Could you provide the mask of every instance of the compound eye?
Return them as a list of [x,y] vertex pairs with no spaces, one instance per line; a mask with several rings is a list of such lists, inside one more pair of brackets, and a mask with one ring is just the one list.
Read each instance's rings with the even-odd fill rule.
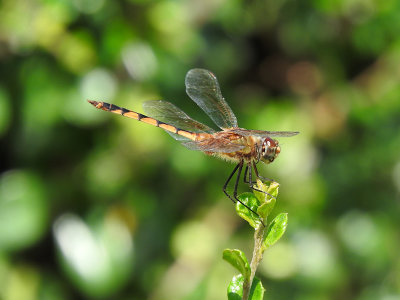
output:
[[264,143],[269,147],[275,147],[277,146],[277,142],[274,140],[268,137],[264,140]]
[[272,150],[276,148],[277,144],[276,143],[273,139],[267,137],[264,141],[263,143],[262,152],[263,150],[263,155],[266,154]]
[[280,151],[280,147],[278,146],[278,142],[268,137],[264,140],[264,141],[262,145],[262,153],[263,159],[264,161],[269,163],[273,162],[276,157],[279,153]]

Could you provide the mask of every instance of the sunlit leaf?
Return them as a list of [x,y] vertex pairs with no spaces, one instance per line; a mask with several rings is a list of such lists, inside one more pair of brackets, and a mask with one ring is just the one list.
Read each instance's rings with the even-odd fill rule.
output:
[[245,278],[249,278],[251,270],[247,259],[244,253],[241,251],[237,249],[225,249],[223,252],[223,259],[227,261],[229,263],[241,273]]
[[266,237],[264,241],[263,248],[266,249],[276,243],[283,235],[286,229],[287,225],[288,218],[287,213],[281,213],[273,220],[269,226]]
[[255,196],[258,198],[261,203],[263,203],[267,201],[267,194],[263,193],[268,191],[268,185],[267,183],[263,183],[261,180],[257,179],[257,183],[255,187],[264,192],[262,192],[255,190],[254,191]]
[[279,188],[279,183],[277,182],[272,182],[268,187],[267,191],[271,196],[276,198],[278,196]]
[[270,202],[273,198],[274,200],[277,198],[279,189],[279,183],[275,182],[276,181],[270,182],[263,182],[259,179],[257,179],[257,183],[256,188],[264,192],[266,193],[263,193],[255,190],[254,193],[261,203]]
[[[229,283],[227,291],[228,297],[229,300],[242,300],[243,294],[243,284],[244,280],[243,276],[241,274],[234,276],[230,283]],[[262,300],[264,295],[265,290],[261,282],[258,278],[255,277],[253,281],[252,286],[250,291],[249,300]]]
[[249,299],[252,300],[262,300],[264,295],[265,289],[262,284],[261,280],[256,277],[253,280],[252,286],[250,291],[250,295]]
[[260,206],[258,207],[257,212],[263,220],[264,219],[270,214],[274,207],[276,202],[276,200],[275,198],[271,198],[271,200],[264,203]]
[[[253,228],[256,228],[262,223],[258,215],[254,213],[258,210],[259,202],[255,195],[251,193],[244,193],[240,195],[239,194],[238,198],[241,202],[237,202],[236,207],[236,211],[238,215],[249,223]],[[250,211],[247,207],[246,207],[242,204],[243,203],[255,212]]]
[[243,292],[243,284],[244,280],[242,275],[240,274],[235,276],[234,276],[228,286],[227,292],[228,298],[230,300],[242,300]]

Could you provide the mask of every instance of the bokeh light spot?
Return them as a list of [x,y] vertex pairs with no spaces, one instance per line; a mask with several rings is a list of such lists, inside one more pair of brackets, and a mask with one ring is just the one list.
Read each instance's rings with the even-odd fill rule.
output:
[[379,248],[380,241],[379,236],[379,232],[376,226],[371,218],[366,214],[359,211],[352,211],[348,212],[340,218],[337,224],[337,228],[339,235],[346,246],[357,255],[366,256],[370,255],[377,252]]
[[393,182],[395,186],[396,187],[398,192],[400,192],[400,162],[397,162],[394,167],[392,172],[392,176]]
[[190,261],[209,261],[213,256],[215,250],[216,238],[217,238],[215,234],[213,234],[212,229],[205,224],[197,222],[187,222],[189,223],[182,224],[175,232],[172,239],[171,246],[173,252],[176,257],[180,257],[182,256]]
[[151,78],[155,73],[157,69],[157,60],[152,49],[148,44],[142,43],[131,43],[123,48],[121,53],[123,62],[125,67],[132,78],[136,80],[141,81]]
[[114,98],[117,91],[117,82],[114,76],[110,72],[106,70],[101,68],[97,68],[85,74],[80,83],[80,91],[83,99],[100,100],[105,100],[110,101]]
[[315,231],[307,231],[303,230],[296,233],[293,240],[297,257],[298,272],[303,276],[317,283],[317,282],[321,284],[332,282],[332,276],[335,275],[336,263],[336,255],[331,243],[326,236],[319,232]]
[[76,9],[84,13],[91,14],[93,14],[97,12],[103,7],[105,0],[73,0],[72,2]]
[[96,226],[90,227],[78,217],[72,214],[64,214],[57,219],[53,227],[53,233],[56,240],[65,267],[72,280],[86,293],[96,297],[109,295],[119,288],[126,282],[131,269],[131,265],[133,257],[133,242],[128,229],[123,223],[113,218],[106,218],[104,223],[102,219]]
[[265,274],[269,277],[277,279],[282,279],[290,277],[296,272],[297,268],[296,255],[295,250],[292,245],[281,241],[275,245],[268,250],[260,266],[260,271]]
[[43,184],[39,178],[33,174],[29,172],[21,170],[13,170],[5,173],[0,177],[0,250],[15,250],[24,248],[36,242],[42,235],[45,231],[48,217],[47,207],[47,197],[46,197]]

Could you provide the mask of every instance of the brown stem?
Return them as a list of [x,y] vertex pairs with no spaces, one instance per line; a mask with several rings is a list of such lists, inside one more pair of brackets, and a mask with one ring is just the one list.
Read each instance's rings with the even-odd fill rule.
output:
[[250,293],[251,288],[254,277],[259,264],[261,262],[263,253],[262,248],[263,239],[265,231],[265,226],[261,225],[255,230],[254,237],[254,245],[253,254],[250,266],[251,272],[249,280],[245,280],[243,284],[243,300],[248,300]]

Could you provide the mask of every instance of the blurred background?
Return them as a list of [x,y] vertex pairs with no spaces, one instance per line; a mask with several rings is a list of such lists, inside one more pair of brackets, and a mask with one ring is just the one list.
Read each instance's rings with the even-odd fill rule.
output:
[[[184,76],[189,69],[199,67],[211,70],[218,77],[223,94],[237,116],[241,127],[252,129],[301,131],[298,136],[281,140],[282,154],[272,165],[259,167],[260,173],[279,182],[281,186],[275,213],[289,212],[289,226],[285,237],[266,253],[258,274],[267,289],[267,299],[400,299],[400,197],[400,2],[393,0],[330,0],[308,1],[278,0],[191,0],[187,1],[105,0],[2,0],[0,9],[0,300],[60,299],[226,299],[226,287],[236,271],[221,259],[223,248],[240,248],[251,258],[253,230],[235,214],[234,207],[222,192],[222,186],[234,166],[183,147],[161,130],[146,124],[94,109],[85,99],[109,102],[141,112],[145,100],[165,99],[175,104],[194,118],[209,125],[214,125],[185,93]],[[243,183],[240,191],[249,191]]]

